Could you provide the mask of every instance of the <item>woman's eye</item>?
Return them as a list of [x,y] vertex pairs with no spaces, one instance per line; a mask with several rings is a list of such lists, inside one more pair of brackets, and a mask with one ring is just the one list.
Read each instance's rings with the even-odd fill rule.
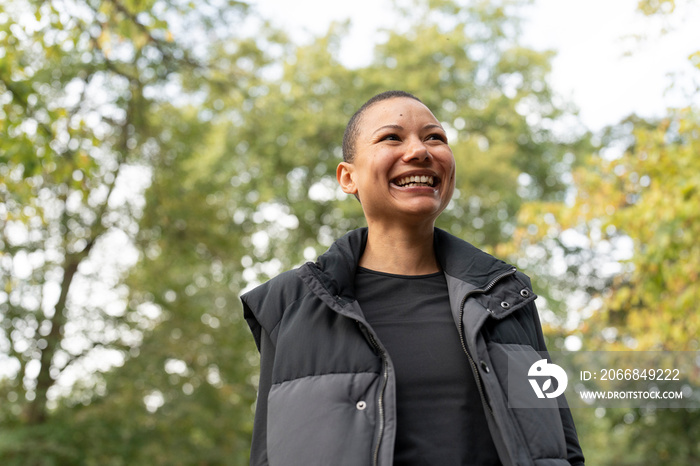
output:
[[446,137],[443,135],[439,133],[435,133],[428,136],[428,140],[438,140],[443,142],[447,142]]
[[381,140],[398,141],[400,140],[399,136],[395,134],[389,134],[382,137]]

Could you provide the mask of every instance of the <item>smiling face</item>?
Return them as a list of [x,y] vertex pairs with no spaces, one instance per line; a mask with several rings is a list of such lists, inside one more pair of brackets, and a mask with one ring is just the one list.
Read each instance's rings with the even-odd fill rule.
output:
[[355,154],[352,162],[343,162],[338,166],[337,177],[344,192],[358,195],[368,223],[382,221],[432,224],[450,201],[455,186],[455,161],[443,128],[427,107],[419,101],[404,97],[397,97],[377,102],[365,110],[360,120],[355,145]]

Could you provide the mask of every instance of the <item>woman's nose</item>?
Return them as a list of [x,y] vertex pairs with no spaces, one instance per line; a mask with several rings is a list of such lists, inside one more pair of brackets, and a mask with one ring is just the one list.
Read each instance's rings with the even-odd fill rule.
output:
[[414,161],[423,162],[430,159],[432,156],[429,152],[427,146],[419,139],[417,140],[410,140],[408,146],[404,154],[403,159],[405,162]]

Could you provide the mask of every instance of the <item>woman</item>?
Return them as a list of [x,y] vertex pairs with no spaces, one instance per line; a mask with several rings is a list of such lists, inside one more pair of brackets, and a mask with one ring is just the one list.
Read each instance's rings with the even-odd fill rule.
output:
[[352,116],[343,139],[344,160],[337,167],[337,179],[343,191],[359,198],[368,226],[346,234],[315,262],[285,273],[242,296],[245,314],[261,354],[261,372],[251,454],[251,465],[522,465],[555,465],[584,464],[569,409],[509,409],[505,389],[505,347],[532,352],[546,350],[528,278],[507,264],[434,227],[434,223],[451,199],[455,184],[455,162],[443,128],[427,107],[411,94],[393,90],[373,97]]

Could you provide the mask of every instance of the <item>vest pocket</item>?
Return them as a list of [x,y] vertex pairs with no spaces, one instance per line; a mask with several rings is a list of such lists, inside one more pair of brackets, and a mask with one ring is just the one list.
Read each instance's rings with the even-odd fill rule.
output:
[[508,410],[515,425],[521,432],[531,456],[538,465],[537,459],[560,459],[564,460],[567,456],[566,443],[560,410],[567,407],[563,393],[558,395],[558,384],[561,378],[561,372],[549,365],[548,354],[537,352],[529,345],[490,343],[488,345],[488,352],[499,383],[505,394]]
[[329,465],[350,466],[364,466],[370,464],[376,424],[376,406],[379,375],[375,373],[342,373],[305,377],[273,385],[268,396],[267,445],[270,466],[325,466]]

